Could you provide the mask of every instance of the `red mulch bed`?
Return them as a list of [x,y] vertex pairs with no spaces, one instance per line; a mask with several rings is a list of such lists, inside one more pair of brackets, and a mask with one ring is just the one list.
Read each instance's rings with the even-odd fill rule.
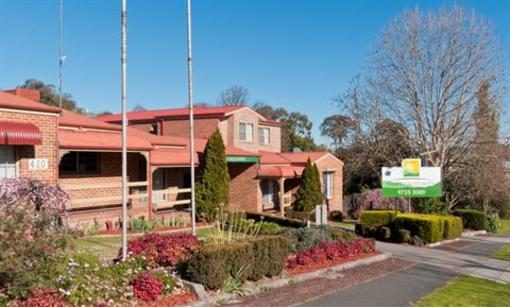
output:
[[340,264],[345,263],[364,258],[377,255],[379,254],[379,252],[375,252],[371,254],[363,254],[345,258],[337,260],[328,260],[323,262],[315,263],[305,266],[300,266],[290,269],[286,269],[287,273],[292,276],[317,270],[326,268]]
[[[183,229],[191,227],[191,224],[189,224],[185,226],[167,226],[159,227],[153,230],[155,232],[159,232],[166,231]],[[104,229],[97,232],[97,235],[118,235],[122,234],[122,229],[118,228],[117,229],[109,230]],[[206,226],[208,224],[206,223],[200,222],[202,223],[196,223],[196,227]],[[140,233],[142,232],[137,232],[129,230],[128,229],[128,234],[135,234]]]
[[454,241],[456,242],[447,243],[433,248],[436,249],[448,251],[455,251],[471,246],[475,244],[475,242],[473,242],[465,240]]
[[177,306],[184,305],[193,302],[197,300],[197,296],[195,294],[188,292],[185,293],[165,296],[160,298],[154,302],[143,302],[135,304],[138,307],[158,307]]

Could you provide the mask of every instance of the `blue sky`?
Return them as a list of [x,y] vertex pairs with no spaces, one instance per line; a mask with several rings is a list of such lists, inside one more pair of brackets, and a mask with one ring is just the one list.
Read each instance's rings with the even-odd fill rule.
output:
[[[337,111],[332,98],[345,91],[351,78],[366,65],[366,56],[382,27],[405,9],[415,7],[432,8],[456,3],[476,10],[493,21],[501,35],[503,46],[507,51],[510,45],[510,1],[496,0],[462,1],[408,1],[386,0],[347,1],[311,0],[193,0],[194,87],[195,101],[215,103],[223,90],[233,85],[240,85],[249,89],[251,102],[263,101],[274,106],[281,106],[307,114],[314,122],[314,135],[320,142],[318,128],[323,118]],[[187,88],[185,0],[128,0],[128,101],[130,108],[138,104],[148,108],[182,107],[187,101]],[[116,112],[120,110],[120,0],[65,0],[65,51],[67,58],[64,70],[64,91],[72,94],[79,104],[92,112],[108,110]],[[58,0],[0,0],[0,88],[10,88],[23,83],[26,78],[36,78],[56,85],[58,69]]]

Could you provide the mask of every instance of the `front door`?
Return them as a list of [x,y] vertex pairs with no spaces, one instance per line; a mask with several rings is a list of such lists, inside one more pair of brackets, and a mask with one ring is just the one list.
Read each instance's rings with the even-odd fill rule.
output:
[[16,157],[16,152],[14,146],[4,145],[0,145],[0,178],[17,178]]

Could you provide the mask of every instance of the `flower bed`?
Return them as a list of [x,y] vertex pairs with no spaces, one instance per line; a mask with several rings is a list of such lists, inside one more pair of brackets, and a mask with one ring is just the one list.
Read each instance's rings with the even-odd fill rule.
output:
[[[191,224],[187,224],[182,226],[159,226],[150,231],[152,232],[162,232],[176,230],[183,230],[191,227]],[[113,229],[101,229],[94,233],[94,235],[121,235],[122,233],[122,229],[120,228],[117,228]],[[128,230],[128,234],[138,234],[143,232],[145,231],[137,230]],[[198,223],[196,223],[196,227],[201,227],[206,226],[209,224],[202,222]]]
[[299,252],[288,260],[286,266],[288,273],[292,275],[315,270],[331,266],[337,264],[355,260],[376,254],[375,241],[371,239],[356,239],[356,240],[345,242],[340,241],[332,242],[324,242],[315,246],[310,249]]

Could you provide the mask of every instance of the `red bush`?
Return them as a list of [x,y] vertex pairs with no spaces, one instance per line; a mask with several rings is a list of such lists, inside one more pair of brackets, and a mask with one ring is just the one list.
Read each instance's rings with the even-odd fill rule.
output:
[[133,256],[141,255],[146,257],[147,261],[150,266],[174,266],[179,262],[187,259],[191,254],[199,245],[199,241],[197,237],[190,234],[168,234],[150,233],[140,237],[129,241],[128,246],[128,252]]
[[159,280],[150,274],[148,273],[142,273],[133,279],[132,283],[134,296],[135,298],[140,299],[144,301],[153,301],[157,299],[162,293],[164,286],[163,282]]
[[11,306],[20,307],[62,307],[67,306],[63,299],[61,294],[57,291],[52,289],[42,288],[36,288],[25,301],[17,301]]
[[372,239],[357,239],[357,240],[341,242],[342,241],[334,242],[324,242],[310,249],[299,252],[294,258],[287,260],[287,268],[291,269],[300,266],[304,266],[322,262],[328,260],[334,260],[334,261],[365,254],[371,254],[375,252],[375,241]]

